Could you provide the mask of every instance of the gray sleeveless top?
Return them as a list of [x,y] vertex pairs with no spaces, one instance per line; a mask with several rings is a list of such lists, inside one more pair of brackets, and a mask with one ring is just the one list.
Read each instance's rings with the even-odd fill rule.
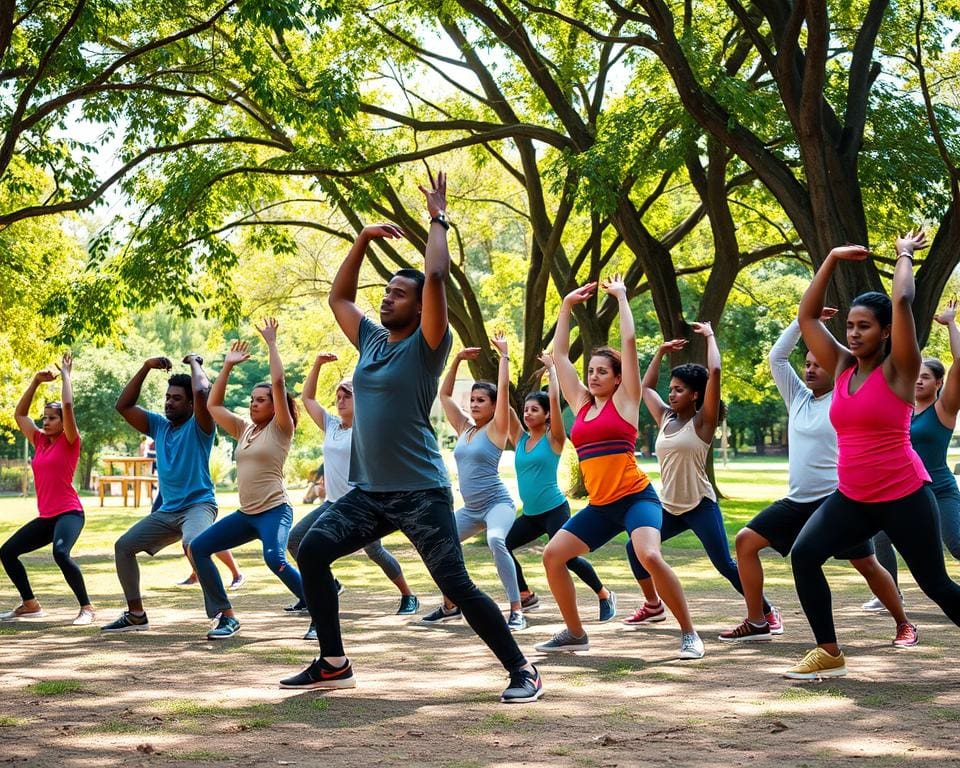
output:
[[504,502],[514,504],[509,492],[499,477],[498,464],[503,451],[491,442],[484,428],[479,429],[469,428],[460,434],[454,452],[458,470],[460,491],[466,508],[476,511],[486,510],[498,503]]

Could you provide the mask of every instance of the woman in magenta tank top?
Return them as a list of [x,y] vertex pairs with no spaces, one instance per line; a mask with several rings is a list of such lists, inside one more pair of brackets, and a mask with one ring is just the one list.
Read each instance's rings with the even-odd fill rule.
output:
[[19,428],[34,449],[32,464],[39,516],[16,531],[0,548],[0,560],[21,597],[21,605],[0,615],[0,620],[12,620],[41,617],[45,614],[33,592],[25,569],[19,557],[53,543],[53,557],[78,601],[80,609],[72,624],[79,625],[91,624],[94,614],[79,566],[70,555],[84,525],[84,511],[72,480],[79,460],[81,441],[74,415],[71,375],[72,369],[72,355],[64,354],[60,364],[61,388],[61,401],[47,403],[43,410],[42,425],[39,430],[28,414],[39,385],[56,379],[56,374],[46,370],[37,373],[16,406],[15,417]]
[[910,442],[910,426],[914,403],[914,389],[922,362],[912,310],[914,294],[913,253],[927,244],[925,235],[918,231],[897,239],[897,257],[891,299],[875,291],[855,297],[846,320],[846,346],[840,344],[819,321],[830,278],[839,261],[867,259],[869,250],[856,244],[833,249],[816,274],[799,305],[798,318],[804,341],[824,369],[836,371],[836,385],[829,415],[838,439],[838,488],[811,517],[800,534],[791,553],[796,589],[818,645],[784,675],[792,679],[815,679],[846,675],[845,659],[838,646],[832,614],[830,590],[822,570],[823,563],[837,551],[848,549],[884,530],[903,557],[919,586],[955,624],[960,625],[960,586],[950,580],[946,572],[940,537],[938,511],[927,471]]
[[550,652],[588,650],[590,644],[577,610],[575,590],[566,562],[596,549],[626,530],[639,560],[656,581],[661,596],[680,624],[682,635],[679,658],[701,658],[704,654],[703,644],[694,629],[680,582],[660,555],[661,504],[646,475],[638,469],[634,456],[641,391],[641,384],[633,318],[623,281],[617,275],[601,284],[602,289],[618,302],[622,354],[608,348],[594,349],[589,360],[587,387],[569,359],[570,316],[574,305],[584,303],[594,295],[596,283],[587,284],[564,297],[555,332],[554,357],[561,391],[577,416],[571,433],[590,503],[566,523],[548,543],[543,556],[549,585],[567,626],[548,641],[537,645],[537,650]]

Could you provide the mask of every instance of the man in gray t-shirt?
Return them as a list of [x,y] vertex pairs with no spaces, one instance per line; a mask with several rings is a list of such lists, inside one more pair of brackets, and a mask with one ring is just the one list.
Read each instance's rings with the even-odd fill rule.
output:
[[337,590],[330,563],[400,529],[417,549],[439,589],[460,607],[464,617],[510,673],[510,683],[500,698],[505,703],[535,702],[544,692],[538,671],[523,656],[496,604],[474,585],[467,573],[453,515],[452,494],[429,414],[452,341],[448,323],[445,287],[450,261],[446,237],[446,177],[441,172],[430,188],[420,187],[426,198],[430,222],[425,251],[425,273],[402,268],[390,279],[381,303],[379,325],[365,318],[355,302],[360,269],[368,245],[375,239],[405,237],[399,228],[390,224],[365,226],[339,269],[329,295],[329,303],[342,330],[360,354],[353,376],[355,405],[350,474],[352,490],[335,502],[305,535],[296,558],[303,577],[305,598],[317,631],[320,654],[305,671],[281,681],[282,688],[347,688],[355,686],[351,665],[344,652],[340,629]]

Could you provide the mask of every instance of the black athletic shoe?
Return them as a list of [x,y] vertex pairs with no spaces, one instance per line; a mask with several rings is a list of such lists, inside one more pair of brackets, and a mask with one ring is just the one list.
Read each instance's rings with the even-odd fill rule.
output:
[[438,608],[422,617],[418,624],[424,626],[436,626],[446,622],[457,621],[461,620],[463,617],[461,610],[457,606],[448,612],[441,603]]
[[540,698],[544,692],[541,678],[537,669],[533,666],[533,671],[521,670],[510,673],[510,683],[501,696],[501,703],[526,703],[533,702]]
[[283,611],[289,614],[306,615],[309,613],[306,602],[302,599],[295,603],[284,607]]
[[146,614],[139,616],[134,615],[128,611],[124,611],[116,621],[101,627],[101,632],[106,633],[115,633],[135,631],[144,631],[149,630],[149,623]]
[[280,681],[279,685],[280,689],[343,689],[355,687],[355,679],[348,659],[341,668],[334,668],[319,656],[302,672]]

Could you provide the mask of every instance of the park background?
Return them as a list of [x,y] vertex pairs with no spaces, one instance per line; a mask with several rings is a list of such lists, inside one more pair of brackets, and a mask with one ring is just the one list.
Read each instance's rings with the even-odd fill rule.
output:
[[[511,341],[515,401],[529,388],[539,351],[550,346],[560,297],[580,283],[620,270],[628,285],[643,366],[663,338],[691,337],[689,349],[669,362],[702,359],[703,347],[688,322],[711,320],[722,350],[731,452],[782,463],[786,417],[767,370],[765,353],[792,315],[812,271],[837,243],[862,242],[876,253],[868,262],[840,265],[829,300],[843,311],[858,291],[888,287],[895,234],[919,222],[929,229],[933,246],[918,259],[915,314],[922,345],[947,360],[947,336],[931,319],[955,288],[960,251],[957,44],[960,16],[956,2],[692,0],[401,0],[383,3],[284,0],[7,2],[0,4],[0,447],[0,489],[22,492],[25,449],[13,432],[13,406],[34,372],[74,350],[76,407],[85,445],[77,484],[87,486],[102,452],[134,452],[139,439],[112,410],[122,385],[145,357],[199,351],[214,374],[231,338],[254,341],[254,359],[235,372],[227,402],[238,409],[267,367],[251,323],[267,314],[281,319],[280,347],[294,392],[321,348],[341,357],[324,370],[318,392],[329,393],[355,360],[326,307],[326,291],[344,253],[364,222],[391,220],[405,229],[409,240],[371,247],[359,300],[373,317],[385,279],[396,267],[421,264],[428,223],[416,184],[441,167],[449,173],[452,267],[447,293],[457,344],[485,348],[470,375],[494,379],[496,361],[486,339],[502,329]],[[873,760],[953,760],[937,751],[943,723],[956,720],[955,631],[926,633],[945,621],[910,587],[907,598],[923,605],[921,652],[893,659],[881,642],[888,628],[841,611],[841,623],[869,650],[867,664],[798,708],[837,716],[768,726],[767,714],[783,711],[777,671],[809,641],[802,617],[793,612],[791,648],[737,649],[742,668],[710,650],[699,671],[663,671],[623,636],[610,636],[610,658],[565,675],[563,663],[547,669],[557,702],[532,715],[502,715],[473,700],[495,684],[493,669],[464,703],[453,688],[430,710],[435,686],[420,687],[415,639],[391,651],[395,632],[365,651],[386,712],[364,731],[364,711],[282,710],[298,723],[334,722],[333,734],[378,744],[410,713],[422,747],[381,753],[440,764],[485,765],[531,757],[554,764],[630,762],[649,738],[681,765],[691,753],[663,746],[672,739],[705,750],[719,762],[762,759],[787,740],[784,761],[855,760],[842,745],[868,744]],[[195,645],[196,597],[160,591],[170,628],[144,652],[89,654],[88,637],[30,629],[1,638],[15,689],[2,742],[9,749],[20,724],[31,724],[37,741],[14,745],[29,760],[64,744],[58,722],[74,707],[114,699],[117,711],[86,708],[82,728],[129,710],[149,721],[124,676],[124,669],[191,699],[197,660],[209,657]],[[268,683],[304,656],[288,628],[282,665],[212,665],[202,685],[218,707],[217,684],[243,688],[244,707],[276,701]],[[737,601],[682,539],[671,552],[713,631],[740,617]],[[109,542],[138,514],[112,503],[80,541],[98,563],[97,602],[107,607],[115,598]],[[751,468],[746,482],[719,474],[731,534],[767,499],[781,495],[785,478]],[[602,296],[576,309],[574,357],[600,342],[618,343],[615,304]],[[239,744],[244,721],[222,720],[199,704],[181,739],[196,760],[217,757],[195,720]],[[128,739],[70,738],[69,762],[130,760]],[[743,730],[725,728],[720,702],[726,686],[756,685],[762,692],[733,691],[760,703]],[[292,483],[319,459],[319,433],[304,421],[287,467]],[[435,657],[448,678],[462,680],[463,658],[489,661],[466,635]],[[597,554],[616,589],[631,589],[618,543]],[[4,535],[30,517],[31,504],[11,496],[0,513]],[[74,681],[47,708],[31,676]],[[173,552],[145,577],[161,591],[180,568]],[[779,599],[794,605],[787,564],[770,564]],[[54,595],[63,590],[45,554],[29,564]],[[250,603],[269,648],[276,621],[250,591]],[[619,758],[591,756],[589,739],[606,733]],[[481,714],[466,746],[455,715],[465,709]],[[213,464],[219,480],[229,484],[228,445],[223,437]],[[394,596],[373,586],[364,596],[378,617]],[[164,377],[151,375],[142,402],[159,407]],[[477,545],[471,544],[471,571],[494,592]],[[655,726],[645,723],[637,692],[656,697]],[[556,724],[573,715],[590,724],[583,739]],[[844,600],[855,609],[863,590],[853,579]],[[534,737],[544,732],[562,741],[551,754]],[[277,585],[265,578],[258,589],[281,601]],[[649,416],[641,411],[641,450],[649,438]],[[258,761],[281,748],[263,739]],[[100,680],[74,679],[85,663]],[[377,578],[359,571],[353,589]],[[254,572],[255,552],[241,551]]]

